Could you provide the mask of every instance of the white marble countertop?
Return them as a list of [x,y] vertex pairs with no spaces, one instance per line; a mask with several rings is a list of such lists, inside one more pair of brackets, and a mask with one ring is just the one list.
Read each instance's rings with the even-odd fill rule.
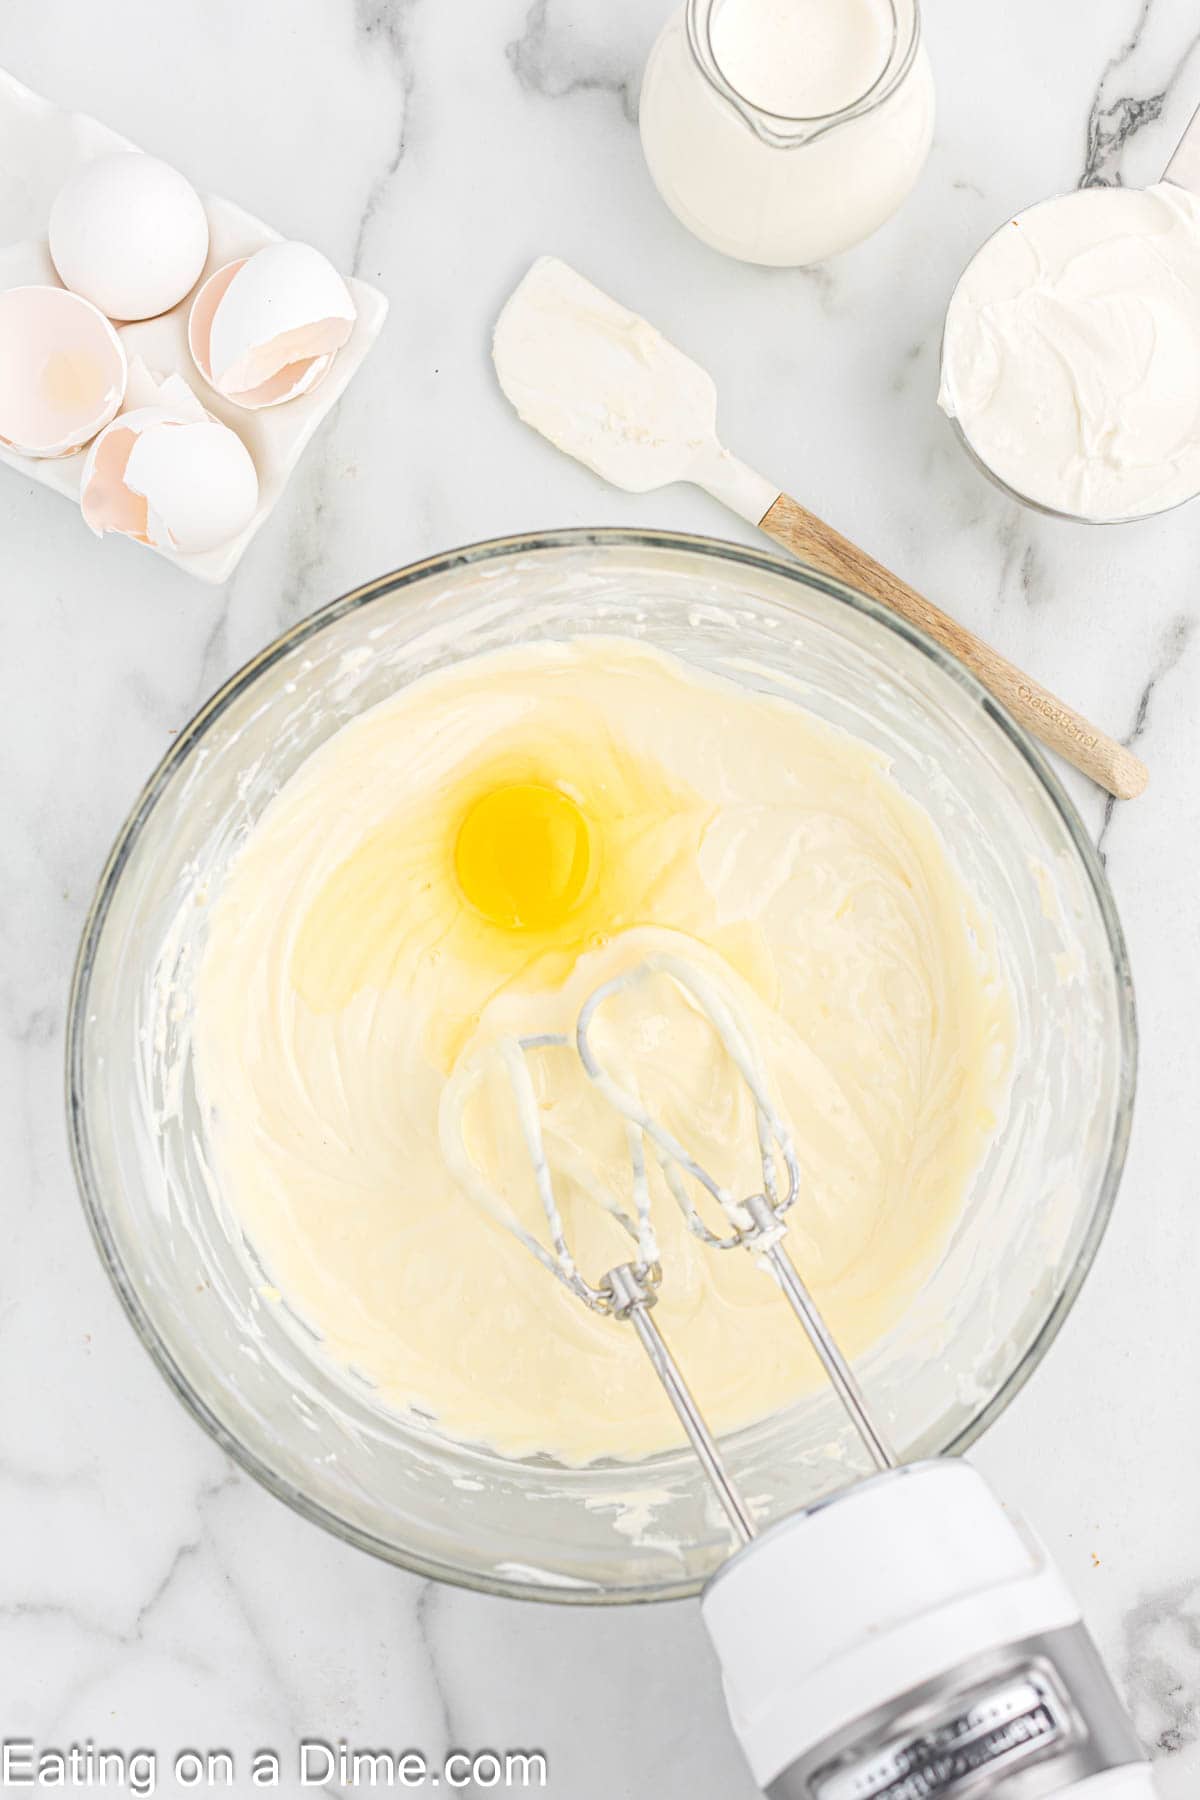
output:
[[137,786],[199,702],[279,629],[359,580],[457,542],[534,526],[637,522],[753,537],[697,493],[620,496],[519,428],[492,383],[486,340],[496,308],[535,253],[554,250],[651,317],[718,375],[726,441],[1140,751],[1153,770],[1147,797],[1115,810],[1080,780],[1070,784],[1103,850],[1131,945],[1144,1039],[1133,1148],[1115,1218],[1083,1295],[1047,1362],[973,1456],[1047,1538],[1083,1605],[1172,1800],[1200,1788],[1200,1476],[1196,998],[1200,981],[1199,806],[1194,753],[1200,698],[1199,510],[1108,531],[1039,519],[1001,497],[969,466],[933,405],[941,311],[965,257],[1010,209],[1084,180],[1155,180],[1200,96],[1200,37],[1191,0],[927,0],[927,32],[941,93],[937,143],[918,195],[875,240],[835,265],[810,272],[759,271],[721,260],[684,235],[649,186],[633,121],[640,64],[669,0],[176,0],[4,1],[0,63],[62,104],[89,111],[387,291],[393,312],[371,362],[312,446],[287,496],[226,590],[213,593],[126,542],[94,543],[59,498],[0,470],[4,688],[0,742],[7,843],[0,994],[7,1247],[0,1320],[0,1737],[236,1751],[323,1737],[441,1752],[446,1745],[544,1747],[559,1797],[750,1795],[694,1604],[600,1613],[491,1601],[391,1572],[300,1521],[231,1467],[185,1415],[140,1349],[99,1267],[77,1202],[65,1145],[60,1070],[68,974],[93,882]]

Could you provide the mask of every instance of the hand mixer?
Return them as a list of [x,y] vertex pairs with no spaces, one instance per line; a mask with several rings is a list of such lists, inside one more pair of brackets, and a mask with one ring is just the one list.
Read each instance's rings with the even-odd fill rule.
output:
[[[570,1177],[629,1234],[635,1254],[591,1283],[579,1268],[566,1237],[528,1058],[538,1050],[572,1044],[562,1033],[502,1040],[469,1060],[446,1085],[440,1116],[442,1147],[457,1180],[589,1309],[632,1325],[737,1536],[737,1548],[704,1589],[701,1611],[720,1662],[732,1722],[759,1786],[778,1800],[1154,1800],[1153,1776],[1067,1587],[1032,1534],[1001,1505],[976,1471],[957,1458],[901,1463],[785,1249],[786,1216],[800,1194],[801,1175],[788,1128],[774,1106],[753,1037],[732,996],[677,955],[650,956],[594,990],[578,1015],[572,1043],[588,1079],[624,1122],[632,1177],[632,1211],[574,1165]],[[760,1531],[652,1314],[664,1276],[652,1221],[648,1157],[654,1158],[691,1231],[715,1253],[745,1250],[778,1282],[875,1466],[873,1475]],[[762,1171],[761,1192],[735,1196],[603,1065],[592,1039],[598,1014],[609,1001],[655,977],[666,977],[710,1026],[753,1101]],[[550,1243],[527,1230],[466,1148],[463,1113],[493,1056],[505,1069]],[[727,1227],[716,1231],[700,1216],[689,1183],[713,1199]]]

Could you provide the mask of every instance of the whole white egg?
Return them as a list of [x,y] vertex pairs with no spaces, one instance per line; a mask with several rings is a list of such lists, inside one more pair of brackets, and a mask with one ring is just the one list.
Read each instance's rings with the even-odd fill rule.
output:
[[55,199],[49,221],[49,248],[54,265],[65,286],[89,300],[111,319],[129,321],[155,317],[180,302],[198,280],[208,254],[209,236],[207,216],[199,196],[183,175],[163,161],[136,151],[117,151],[84,163],[71,175]]

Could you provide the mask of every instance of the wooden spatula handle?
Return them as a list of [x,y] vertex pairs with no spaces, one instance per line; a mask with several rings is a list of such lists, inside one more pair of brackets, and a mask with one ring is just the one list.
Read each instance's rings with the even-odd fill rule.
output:
[[833,576],[898,613],[956,656],[1029,732],[1116,797],[1126,799],[1142,794],[1149,778],[1147,768],[1131,751],[1113,740],[859,548],[782,492],[759,522],[761,530],[818,570]]

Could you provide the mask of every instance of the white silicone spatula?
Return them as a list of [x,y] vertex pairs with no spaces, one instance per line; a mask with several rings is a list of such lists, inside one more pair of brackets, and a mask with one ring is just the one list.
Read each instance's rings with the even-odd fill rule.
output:
[[717,391],[711,377],[651,327],[556,258],[537,260],[507,303],[494,329],[493,356],[501,387],[524,421],[608,481],[631,492],[646,492],[679,480],[694,483],[822,573],[833,576],[898,613],[954,654],[1027,730],[1119,799],[1138,796],[1149,776],[1142,762],[855,545],[721,447],[716,430]]

